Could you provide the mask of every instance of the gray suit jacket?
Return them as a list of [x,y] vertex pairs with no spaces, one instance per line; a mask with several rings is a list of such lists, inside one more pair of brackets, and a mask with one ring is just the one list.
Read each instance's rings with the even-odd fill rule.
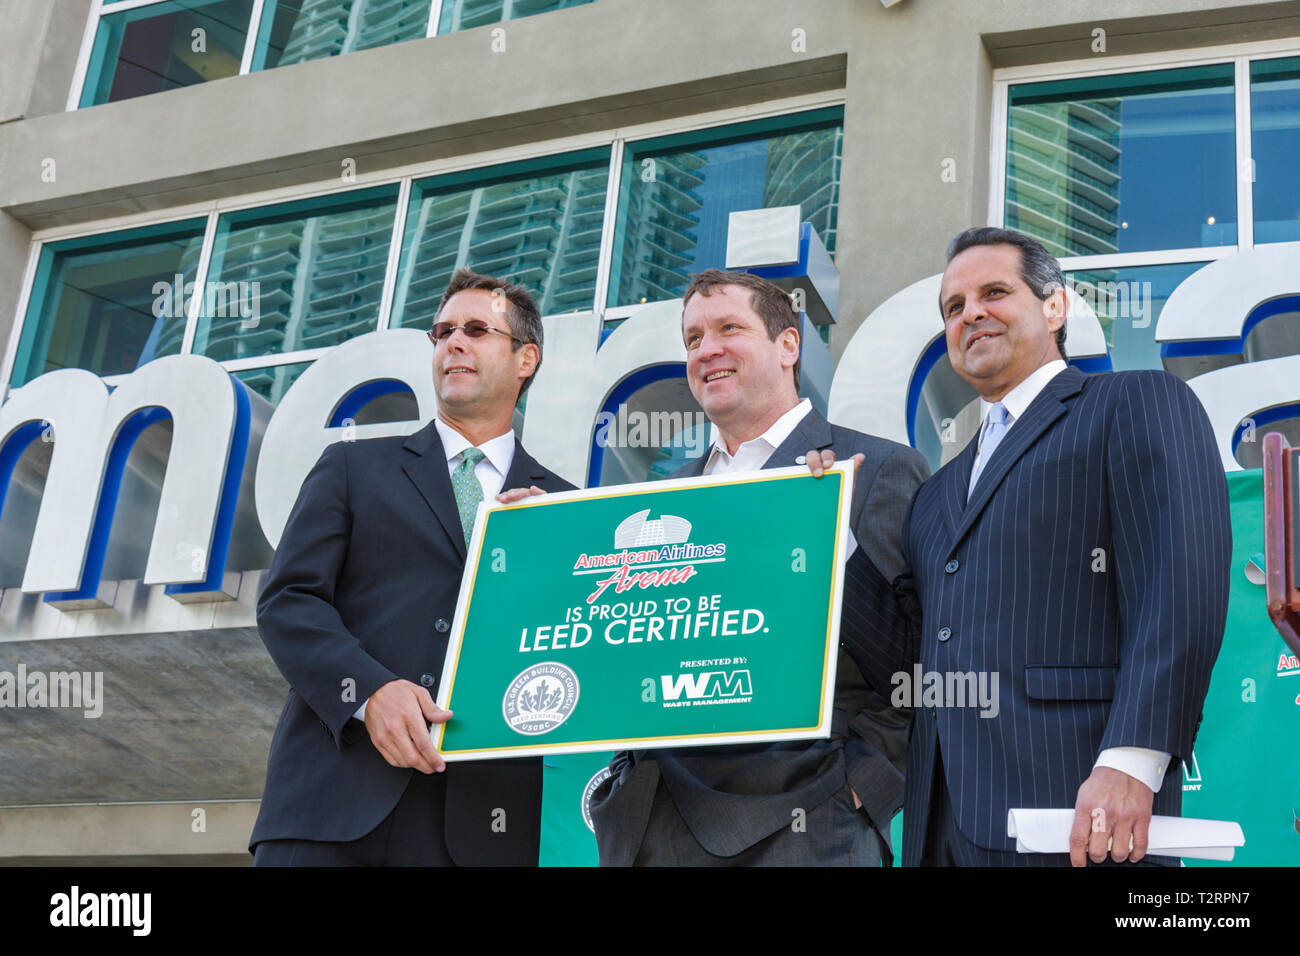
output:
[[[638,854],[660,778],[695,840],[712,855],[730,858],[783,829],[789,834],[793,807],[811,811],[849,783],[861,798],[865,812],[884,839],[892,817],[902,805],[910,711],[894,709],[885,697],[871,692],[854,662],[841,650],[838,661],[832,736],[825,740],[619,753],[611,764],[612,777],[592,796],[591,809],[602,865],[630,865]],[[903,569],[900,536],[904,514],[916,489],[929,475],[924,457],[909,447],[830,424],[814,408],[767,461],[765,468],[793,467],[809,449],[832,449],[840,461],[860,452],[866,456],[856,478],[849,522],[863,555],[890,581]],[[680,470],[674,478],[702,475],[707,455]]]

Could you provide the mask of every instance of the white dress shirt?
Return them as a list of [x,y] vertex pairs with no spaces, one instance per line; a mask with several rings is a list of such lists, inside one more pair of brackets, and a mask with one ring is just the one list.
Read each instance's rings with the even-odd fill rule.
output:
[[812,409],[811,401],[806,397],[776,420],[763,434],[740,445],[734,456],[728,453],[715,425],[712,429],[713,444],[703,471],[705,475],[736,473],[760,470],[779,446],[785,442],[803,419]]
[[[1154,792],[1159,792],[1170,757],[1169,753],[1133,746],[1105,748],[1099,755],[1094,766],[1117,769],[1147,785]],[[1009,416],[1007,427],[1008,431],[1020,419],[1044,387],[1058,374],[1067,368],[1067,362],[1057,359],[1042,365],[1008,392],[1001,401]],[[982,451],[985,427],[992,404],[981,398],[981,427],[976,461]]]
[[[477,446],[485,455],[476,465],[474,473],[483,489],[483,500],[489,502],[501,493],[505,478],[512,464],[516,446],[515,436],[513,430],[508,431]],[[449,477],[462,461],[464,451],[472,446],[468,440],[453,428],[439,420],[435,420],[435,426],[444,449]],[[364,723],[366,702],[362,703],[354,713],[354,717]]]

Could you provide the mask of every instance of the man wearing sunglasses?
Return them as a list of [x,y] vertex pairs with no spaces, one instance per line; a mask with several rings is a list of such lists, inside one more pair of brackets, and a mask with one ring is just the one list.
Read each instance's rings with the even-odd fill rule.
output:
[[539,759],[469,762],[448,769],[430,741],[428,726],[452,716],[434,703],[477,505],[504,490],[557,491],[573,487],[529,457],[512,433],[512,412],[541,364],[542,326],[536,303],[523,287],[461,269],[444,292],[430,333],[438,418],[413,435],[331,444],[307,477],[273,560],[257,611],[262,638],[291,687],[271,748],[265,791],[250,845],[258,865],[537,865],[542,767]]

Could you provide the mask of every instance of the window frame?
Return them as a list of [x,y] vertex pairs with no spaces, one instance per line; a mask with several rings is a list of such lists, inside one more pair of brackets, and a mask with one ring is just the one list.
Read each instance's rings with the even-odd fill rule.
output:
[[[0,366],[0,400],[7,398],[41,253],[46,243],[207,216],[207,221],[195,279],[196,287],[187,312],[181,355],[193,354],[203,290],[209,276],[219,216],[231,212],[396,184],[400,191],[375,332],[388,329],[400,266],[403,235],[414,181],[455,173],[469,172],[594,149],[609,149],[609,163],[598,265],[592,308],[583,314],[596,314],[602,321],[625,318],[645,305],[605,307],[614,252],[615,229],[621,177],[627,142],[692,133],[755,120],[779,120],[846,105],[844,89],[799,96],[599,131],[449,157],[372,173],[356,173],[349,181],[301,184],[142,213],[133,213],[92,222],[37,230],[33,234],[9,338]],[[229,372],[316,360],[333,349],[327,347],[218,361]],[[162,0],[122,0],[123,4],[144,5]],[[110,386],[120,383],[127,375],[104,377]]]
[[[135,9],[161,4],[169,0],[91,0],[91,8],[88,14],[65,109],[69,112],[77,110],[83,95],[94,44],[102,17]],[[253,0],[238,76],[265,71],[252,69],[259,34],[263,26],[265,0]],[[430,0],[430,7],[424,39],[438,36],[443,0]]]
[[1059,260],[1065,273],[1113,268],[1210,262],[1254,249],[1253,175],[1243,175],[1244,170],[1253,170],[1251,112],[1250,64],[1255,61],[1300,56],[1300,41],[1287,39],[1182,50],[1068,61],[996,69],[993,75],[993,96],[990,114],[990,153],[988,223],[999,228],[1005,226],[1007,143],[1010,87],[1019,84],[1146,72],[1229,63],[1234,67],[1233,92],[1234,96],[1237,244],[1065,257]]

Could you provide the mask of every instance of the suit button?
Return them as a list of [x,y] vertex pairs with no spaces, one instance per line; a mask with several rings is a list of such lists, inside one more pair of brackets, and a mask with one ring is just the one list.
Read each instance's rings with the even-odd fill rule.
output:
[[940,642],[945,642],[949,640],[952,634],[951,629],[946,626],[939,629],[937,637]]
[[420,676],[420,684],[425,687],[432,687],[436,682],[436,678],[431,674],[425,673]]
[[445,633],[449,630],[450,626],[449,622],[443,618],[439,618],[435,623],[436,631]]
[[946,573],[951,574],[955,573],[959,569],[960,565],[959,561],[957,559],[953,559],[948,561],[944,569]]

